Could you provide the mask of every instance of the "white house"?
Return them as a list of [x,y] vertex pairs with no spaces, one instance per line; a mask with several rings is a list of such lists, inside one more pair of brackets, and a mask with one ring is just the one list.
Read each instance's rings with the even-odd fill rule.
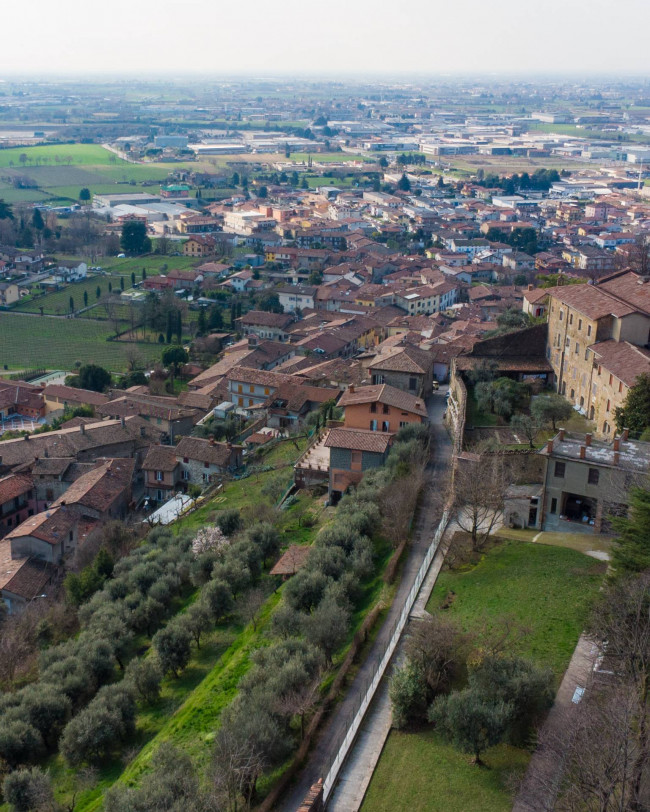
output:
[[87,277],[87,264],[83,262],[60,262],[52,274],[55,280],[62,282],[73,282],[82,280]]

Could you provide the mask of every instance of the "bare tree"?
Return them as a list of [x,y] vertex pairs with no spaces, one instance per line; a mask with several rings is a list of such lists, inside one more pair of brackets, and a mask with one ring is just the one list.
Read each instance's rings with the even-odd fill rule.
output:
[[430,689],[435,693],[445,689],[454,675],[459,664],[464,661],[463,652],[466,647],[468,640],[455,622],[438,614],[421,619],[414,624],[405,646],[405,653],[409,660],[420,668]]
[[322,676],[322,672],[319,670],[312,680],[306,683],[299,688],[291,691],[282,695],[275,703],[275,710],[282,715],[291,716],[298,715],[300,722],[300,740],[304,739],[305,723],[306,717],[318,702],[320,695],[320,685]]
[[603,661],[609,664],[616,675],[636,693],[639,712],[637,723],[638,749],[633,771],[632,784],[633,809],[644,809],[640,801],[645,771],[650,760],[650,722],[649,713],[650,691],[650,572],[609,584],[592,617],[591,632],[600,643]]
[[505,493],[507,482],[503,458],[499,455],[472,455],[471,458],[460,459],[454,474],[453,484],[455,511],[455,521],[462,530],[471,535],[473,550],[478,551],[484,547],[492,531],[499,523],[503,514]]
[[638,714],[638,702],[633,692],[621,685],[589,691],[579,706],[567,708],[558,724],[541,729],[538,742],[538,767],[524,782],[518,797],[532,808],[552,808],[562,812],[625,812],[634,809],[633,786],[634,763],[638,755],[638,744],[634,730],[634,720]]
[[257,623],[259,618],[259,614],[265,602],[265,595],[261,588],[255,588],[249,590],[244,596],[240,610],[240,614],[242,619],[245,624],[251,623],[255,632],[257,629]]

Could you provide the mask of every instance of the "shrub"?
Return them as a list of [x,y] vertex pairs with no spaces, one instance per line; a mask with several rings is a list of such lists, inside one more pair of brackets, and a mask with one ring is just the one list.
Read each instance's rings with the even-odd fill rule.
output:
[[134,692],[143,702],[151,704],[158,700],[160,694],[160,690],[163,674],[159,663],[157,659],[151,656],[144,658],[136,658],[127,666],[124,679],[132,687]]
[[42,737],[37,729],[26,721],[18,719],[4,720],[0,728],[0,756],[12,769],[21,764],[29,764],[37,760],[43,752],[44,746]]
[[54,800],[50,777],[39,768],[35,767],[31,769],[23,769],[15,771],[6,776],[3,785],[3,792],[4,798],[11,808],[12,812],[29,812],[53,807]]
[[400,668],[396,669],[390,681],[389,692],[392,708],[392,723],[395,728],[402,729],[412,722],[421,718],[426,714],[427,706],[427,687],[423,672],[417,665],[407,659],[404,665]]

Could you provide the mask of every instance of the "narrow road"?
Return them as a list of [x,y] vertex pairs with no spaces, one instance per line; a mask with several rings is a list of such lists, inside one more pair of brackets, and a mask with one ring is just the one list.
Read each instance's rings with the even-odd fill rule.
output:
[[289,790],[278,808],[284,812],[296,812],[312,784],[324,775],[331,760],[333,743],[340,741],[373,673],[375,665],[382,657],[388,645],[393,627],[401,612],[435,532],[442,510],[439,497],[440,484],[446,477],[450,468],[452,453],[452,444],[442,421],[446,406],[447,387],[441,387],[427,402],[432,440],[432,457],[427,468],[428,480],[414,529],[412,542],[403,565],[402,575],[392,605],[371,649],[342,700],[337,706],[329,720],[323,727],[305,767],[296,782]]

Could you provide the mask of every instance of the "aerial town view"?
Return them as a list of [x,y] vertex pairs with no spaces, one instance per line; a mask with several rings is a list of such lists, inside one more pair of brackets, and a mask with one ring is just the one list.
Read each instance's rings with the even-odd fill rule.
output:
[[650,8],[644,0],[620,0],[615,9],[554,0],[526,11],[513,0],[490,6],[464,0],[447,9],[417,0],[403,29],[396,13],[353,0],[324,7],[231,6],[200,0],[110,4],[36,0],[30,6],[3,8],[0,59],[0,812],[640,812],[650,810],[650,60],[646,43]]

